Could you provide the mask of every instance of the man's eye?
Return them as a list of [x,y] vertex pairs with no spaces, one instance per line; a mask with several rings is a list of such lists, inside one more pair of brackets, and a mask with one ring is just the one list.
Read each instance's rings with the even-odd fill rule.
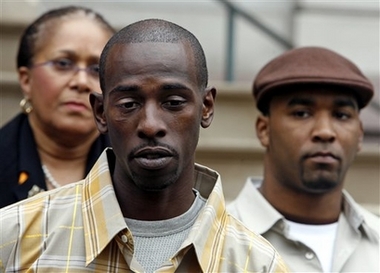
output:
[[183,104],[185,102],[181,100],[169,100],[171,101],[167,101],[166,104],[168,104],[170,106],[179,106]]
[[176,108],[182,106],[186,103],[186,100],[181,96],[171,96],[167,98],[166,101],[163,102],[163,105],[166,107]]
[[301,118],[305,118],[310,116],[310,113],[306,111],[302,110],[298,110],[300,111],[295,111],[293,112],[293,116]]
[[351,116],[351,115],[344,112],[337,112],[333,115],[335,115],[335,117],[341,120],[346,120],[350,118]]
[[56,59],[58,60],[54,60],[53,63],[54,67],[60,70],[68,70],[72,69],[74,65],[72,61],[68,59]]
[[132,109],[137,107],[138,105],[138,103],[134,101],[128,101],[130,102],[125,102],[121,104],[122,107],[126,109]]

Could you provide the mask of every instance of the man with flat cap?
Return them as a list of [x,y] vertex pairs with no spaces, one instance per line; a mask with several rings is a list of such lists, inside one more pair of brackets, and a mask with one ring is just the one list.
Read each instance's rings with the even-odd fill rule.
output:
[[230,212],[253,230],[258,232],[271,242],[282,256],[292,272],[379,272],[379,218],[359,206],[344,189],[344,182],[347,172],[362,144],[363,130],[359,116],[360,110],[368,104],[373,95],[373,86],[352,61],[328,49],[317,47],[303,47],[288,51],[269,62],[258,74],[254,82],[253,91],[257,107],[261,113],[256,121],[256,132],[261,145],[265,148],[264,163],[264,175],[263,179],[249,178],[239,195],[229,206]]

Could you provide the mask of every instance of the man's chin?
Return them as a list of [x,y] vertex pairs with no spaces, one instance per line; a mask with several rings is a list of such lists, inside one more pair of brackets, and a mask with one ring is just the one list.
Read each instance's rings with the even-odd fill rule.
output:
[[174,178],[168,178],[170,177],[165,178],[159,177],[161,178],[155,178],[149,177],[149,178],[138,176],[134,176],[134,179],[137,186],[142,190],[148,192],[153,192],[151,193],[163,191],[168,188],[175,183],[176,179]]
[[323,179],[318,179],[320,180],[308,181],[303,181],[303,184],[306,189],[311,192],[316,193],[323,193],[328,192],[336,188],[338,184],[335,180]]

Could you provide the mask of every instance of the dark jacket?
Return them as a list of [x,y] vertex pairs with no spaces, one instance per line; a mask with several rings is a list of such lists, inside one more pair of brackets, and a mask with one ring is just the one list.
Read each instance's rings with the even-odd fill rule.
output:
[[[37,151],[33,133],[26,114],[19,114],[0,129],[0,208],[26,198],[34,185],[43,190],[47,189],[39,155]],[[107,135],[100,135],[93,144],[88,155],[86,166],[86,174],[87,174],[103,150],[110,145]],[[28,174],[28,179],[21,185],[18,184],[20,172],[24,172]]]

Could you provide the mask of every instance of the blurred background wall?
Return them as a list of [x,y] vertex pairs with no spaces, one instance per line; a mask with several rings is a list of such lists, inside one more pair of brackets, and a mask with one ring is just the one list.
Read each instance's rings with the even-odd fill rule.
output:
[[204,0],[184,1],[180,0],[120,1],[21,1],[1,0],[0,5],[0,122],[1,126],[19,111],[18,104],[22,96],[17,82],[15,59],[19,36],[27,24],[48,9],[70,4],[88,6],[98,11],[118,29],[138,20],[149,18],[162,18],[176,23],[188,29],[197,36],[204,48],[208,63],[210,78],[210,85],[214,85],[218,91],[215,118],[211,128],[201,131],[201,137],[197,153],[197,161],[216,169],[222,174],[224,190],[228,200],[234,198],[243,185],[247,176],[260,176],[262,172],[262,158],[263,150],[256,138],[254,124],[257,115],[250,89],[254,78],[259,69],[268,61],[289,48],[310,45],[325,46],[340,53],[355,62],[375,86],[376,95],[370,106],[361,113],[366,134],[364,146],[347,176],[346,187],[355,199],[379,215],[380,150],[379,66],[380,62],[379,31],[379,0],[345,1],[341,0],[329,1],[286,0],[268,1],[251,0],[239,1]]

